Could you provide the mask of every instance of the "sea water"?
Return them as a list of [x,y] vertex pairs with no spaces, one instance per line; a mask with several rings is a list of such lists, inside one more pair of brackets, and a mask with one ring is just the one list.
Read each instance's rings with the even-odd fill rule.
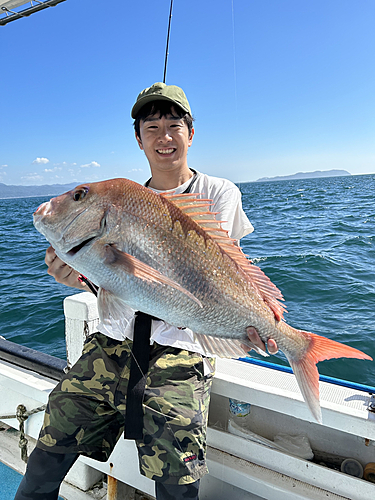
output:
[[[283,293],[288,313],[284,316],[291,325],[350,345],[367,353],[375,359],[375,325],[374,316],[375,294],[375,207],[374,203],[375,175],[365,175],[286,181],[240,183],[244,209],[256,230],[241,241],[242,247],[251,260],[264,271]],[[64,296],[80,292],[58,284],[47,274],[44,259],[47,242],[32,226],[32,212],[47,198],[0,199],[0,233],[1,284],[0,307],[1,321],[0,334],[7,339],[59,357],[65,358],[63,302]],[[346,359],[319,362],[319,373],[368,385],[375,386],[375,362]],[[269,360],[280,364],[287,365],[285,357],[280,353]]]

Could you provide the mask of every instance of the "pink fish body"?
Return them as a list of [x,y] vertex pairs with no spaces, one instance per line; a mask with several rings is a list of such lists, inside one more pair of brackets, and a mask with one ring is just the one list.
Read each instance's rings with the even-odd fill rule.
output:
[[102,321],[120,320],[127,307],[156,316],[175,326],[191,328],[207,353],[227,357],[237,357],[245,355],[241,343],[252,347],[247,338],[246,326],[255,327],[263,341],[273,338],[287,358],[297,379],[302,394],[316,420],[321,422],[319,399],[319,374],[315,363],[327,359],[345,357],[372,360],[369,356],[351,347],[314,334],[293,328],[284,321],[281,292],[258,267],[252,265],[221,227],[214,214],[208,211],[209,200],[199,200],[197,194],[179,195],[157,194],[142,186],[126,179],[116,179],[80,186],[40,206],[34,215],[34,225],[48,240],[62,260],[99,286],[98,307]]

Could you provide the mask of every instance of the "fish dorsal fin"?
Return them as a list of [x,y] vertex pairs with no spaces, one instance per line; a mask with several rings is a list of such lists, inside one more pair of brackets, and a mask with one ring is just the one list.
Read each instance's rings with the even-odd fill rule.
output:
[[216,219],[218,213],[209,211],[209,207],[213,205],[212,200],[198,198],[202,193],[187,193],[175,194],[172,192],[167,193],[162,193],[159,195],[172,203],[192,219],[218,244],[222,251],[232,259],[244,272],[248,279],[273,312],[277,321],[281,320],[286,309],[284,305],[279,302],[284,300],[281,292],[263,272],[260,268],[254,265],[250,262],[242,251],[240,247],[235,244],[236,240],[232,239],[228,236],[228,231],[224,230],[221,225],[222,221]]

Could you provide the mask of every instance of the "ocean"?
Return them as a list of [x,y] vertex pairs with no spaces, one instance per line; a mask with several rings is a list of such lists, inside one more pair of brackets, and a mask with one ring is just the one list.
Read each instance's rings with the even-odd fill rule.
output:
[[[240,183],[244,209],[256,230],[242,240],[242,247],[251,260],[265,272],[283,293],[287,310],[286,321],[295,327],[316,333],[350,345],[367,353],[375,359],[374,322],[375,288],[375,206],[374,201],[375,175],[365,175],[285,181]],[[7,339],[65,359],[63,300],[67,295],[80,292],[56,283],[46,272],[44,256],[48,244],[34,228],[32,222],[32,213],[47,197],[0,199],[0,214],[1,298],[0,302],[1,324],[0,334]],[[375,362],[346,359],[319,362],[319,373],[375,387]],[[287,365],[285,357],[280,353],[269,360],[282,365]]]

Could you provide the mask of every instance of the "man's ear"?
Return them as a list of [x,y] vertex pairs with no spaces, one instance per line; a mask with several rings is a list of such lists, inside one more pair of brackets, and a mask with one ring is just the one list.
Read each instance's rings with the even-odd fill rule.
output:
[[143,150],[142,140],[141,139],[138,135],[136,131],[135,133],[135,137],[140,149]]
[[193,139],[195,132],[194,127],[192,127],[192,129],[191,133],[189,137],[188,146],[189,148],[192,144]]

